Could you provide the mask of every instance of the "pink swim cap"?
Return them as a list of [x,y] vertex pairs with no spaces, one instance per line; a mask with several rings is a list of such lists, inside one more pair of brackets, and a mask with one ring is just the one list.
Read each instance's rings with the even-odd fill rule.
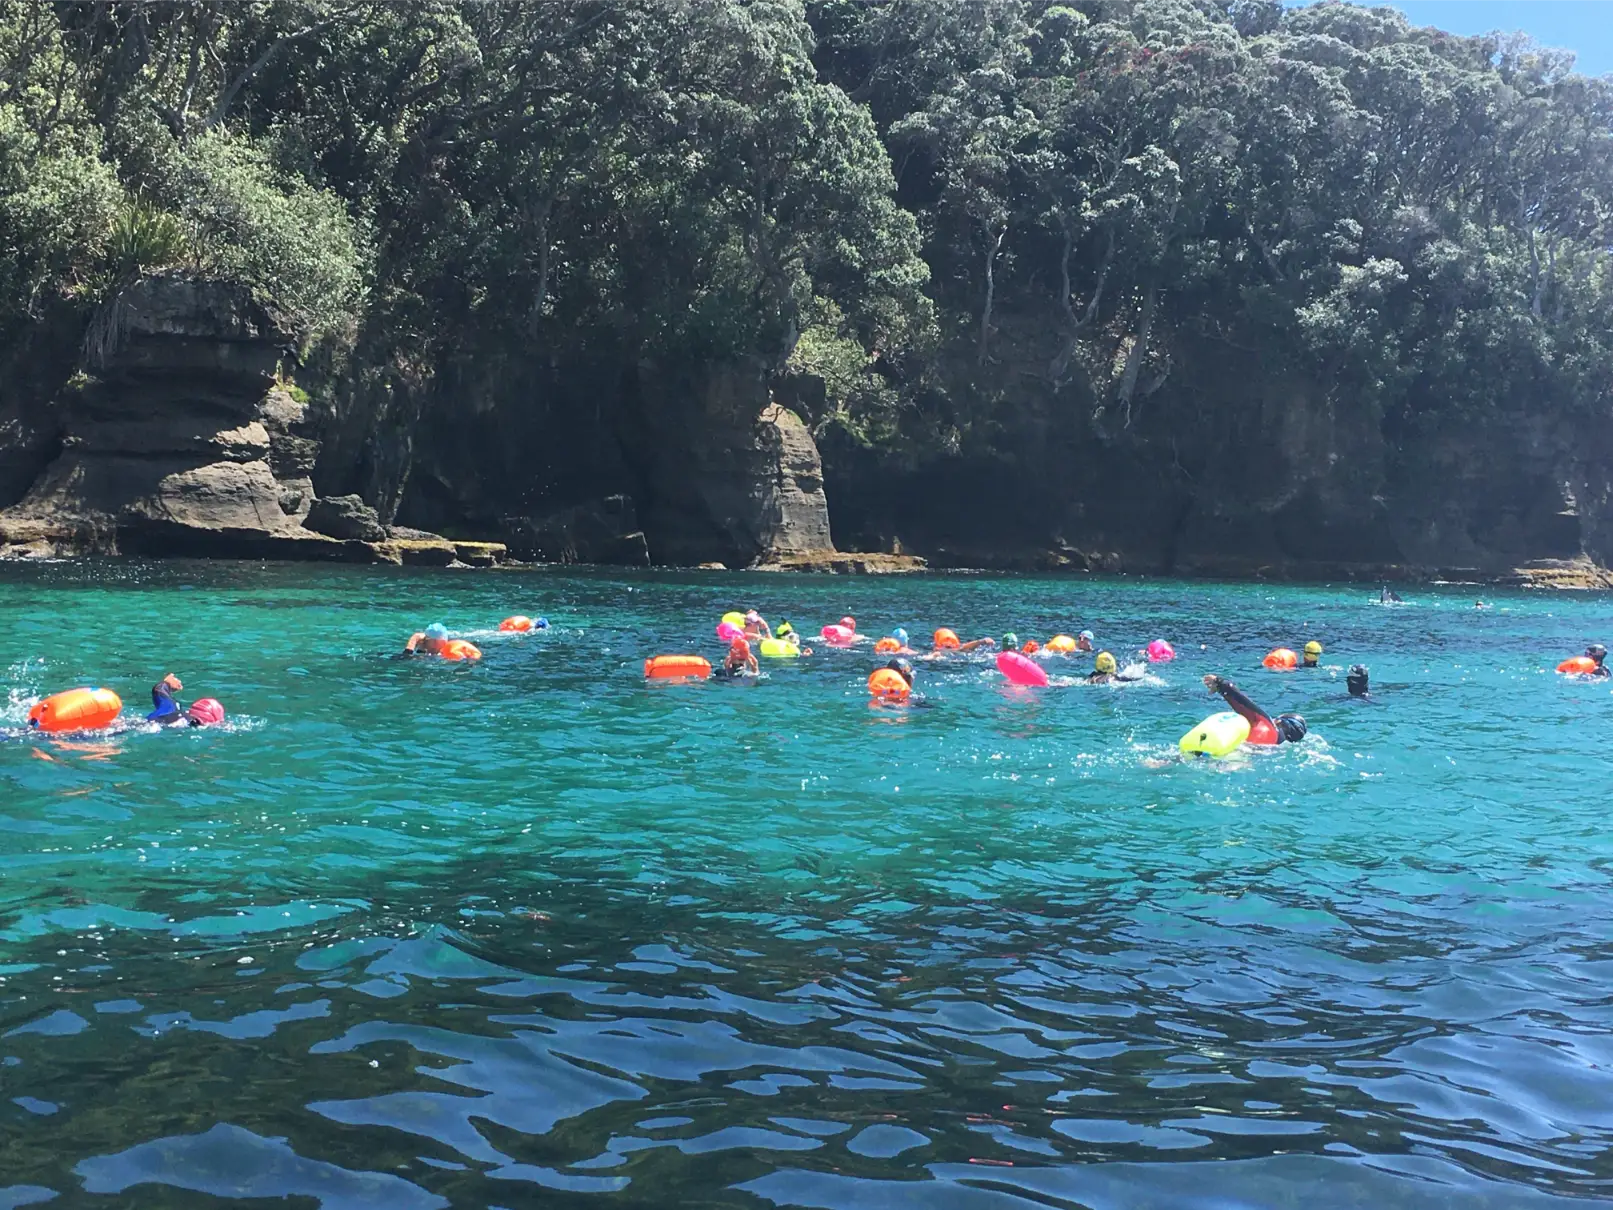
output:
[[225,712],[221,703],[215,699],[205,698],[196,701],[189,708],[188,717],[192,723],[199,725],[216,725],[225,722]]

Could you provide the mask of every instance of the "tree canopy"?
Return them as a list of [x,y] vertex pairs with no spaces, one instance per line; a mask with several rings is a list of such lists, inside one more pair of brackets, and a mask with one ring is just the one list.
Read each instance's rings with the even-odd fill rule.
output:
[[62,299],[93,309],[133,274],[174,264],[243,279],[308,339],[367,340],[426,366],[493,344],[566,356],[594,352],[756,362],[777,375],[811,373],[826,384],[817,424],[915,448],[985,442],[1028,392],[1064,408],[1103,441],[1143,440],[1156,411],[1216,341],[1255,349],[1321,384],[1336,403],[1411,424],[1523,405],[1606,412],[1613,375],[1613,81],[1574,74],[1571,57],[1513,36],[1460,37],[1411,26],[1397,11],[1329,1],[1293,10],[1271,0],[199,0],[0,0],[0,330],[14,331]]

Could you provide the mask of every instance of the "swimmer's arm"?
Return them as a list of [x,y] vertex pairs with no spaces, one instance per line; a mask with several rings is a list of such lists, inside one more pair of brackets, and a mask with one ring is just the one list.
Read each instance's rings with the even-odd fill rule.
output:
[[958,650],[963,651],[971,651],[982,646],[994,646],[995,640],[990,637],[986,637],[959,644]]
[[1232,683],[1213,675],[1205,677],[1205,683],[1210,690],[1220,695],[1229,706],[1253,725],[1262,722],[1272,726],[1270,717],[1257,706]]
[[405,646],[403,654],[412,654],[416,653],[418,644],[424,640],[425,636],[423,632],[417,632],[410,637]]

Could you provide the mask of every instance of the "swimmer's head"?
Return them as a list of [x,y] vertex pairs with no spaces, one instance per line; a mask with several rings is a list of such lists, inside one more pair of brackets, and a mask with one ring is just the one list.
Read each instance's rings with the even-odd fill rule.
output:
[[1302,716],[1290,713],[1278,716],[1274,721],[1276,727],[1283,740],[1290,743],[1296,743],[1304,739],[1308,732],[1308,727]]
[[168,672],[163,678],[161,683],[172,690],[183,690],[183,685],[179,678],[174,674]]
[[446,627],[440,623],[432,623],[424,630],[424,635],[427,640],[438,641],[442,641],[448,639],[448,632]]
[[1115,657],[1109,651],[1099,652],[1095,659],[1094,666],[1096,672],[1104,674],[1114,674],[1117,670],[1117,663]]
[[855,619],[849,615],[842,618],[839,623],[842,627],[855,632],[856,627]]
[[1002,637],[1001,642],[1002,648],[1006,651],[1013,650],[1017,651],[1020,645],[1020,642],[1016,634],[1009,632]]
[[1311,665],[1316,664],[1323,653],[1323,646],[1317,641],[1313,640],[1306,643],[1304,650],[1304,663]]
[[744,616],[744,620],[748,623],[761,621],[761,616],[758,611],[754,609],[749,609]]
[[745,658],[751,656],[751,648],[748,640],[741,636],[733,640],[730,645],[729,654]]
[[1607,655],[1607,649],[1603,644],[1597,643],[1593,643],[1586,648],[1586,655],[1600,664],[1604,661]]
[[540,630],[549,628],[550,624],[546,617],[539,616],[534,623],[534,628]]
[[890,661],[886,667],[890,670],[895,672],[905,680],[910,688],[914,682],[914,671],[909,661],[904,658],[897,658]]
[[1090,630],[1081,630],[1078,635],[1078,639],[1083,640],[1089,643],[1095,641],[1095,634]]
[[1367,696],[1369,689],[1369,669],[1365,665],[1357,663],[1351,666],[1347,674],[1347,685],[1350,696]]
[[903,628],[898,627],[892,631],[891,637],[895,639],[900,646],[905,647],[909,645],[909,636],[907,631]]

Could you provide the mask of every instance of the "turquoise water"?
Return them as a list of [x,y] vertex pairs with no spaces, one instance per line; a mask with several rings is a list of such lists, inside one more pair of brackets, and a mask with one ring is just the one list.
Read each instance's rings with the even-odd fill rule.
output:
[[[865,579],[107,564],[0,570],[0,656],[10,700],[0,713],[0,1205],[198,1207],[291,1196],[326,1207],[640,1206],[1023,1209],[1031,1207],[1539,1207],[1609,1196],[1613,1102],[1610,686],[1555,677],[1555,661],[1613,633],[1607,597],[1502,595],[1478,613],[1469,589],[1419,591],[1401,608],[1372,605],[1365,590],[1040,578]],[[717,615],[753,603],[808,630],[853,611],[864,631],[1048,634],[1088,627],[1122,655],[1161,635],[1182,655],[1144,685],[1010,690],[986,658],[919,666],[925,708],[870,709],[867,652],[823,651],[756,684],[645,685],[640,662],[657,651],[716,651]],[[30,700],[75,683],[106,684],[143,711],[150,685],[170,669],[230,709],[229,728],[50,740],[17,733]],[[1192,764],[1174,759],[1174,740],[1213,707],[1197,679],[1209,670],[1233,677],[1268,710],[1301,710],[1313,728],[1305,744]],[[410,631],[439,618],[486,650],[479,666],[388,659]],[[1326,643],[1325,672],[1283,675],[1258,669],[1266,648]],[[507,612],[546,613],[556,629],[524,638],[489,633]],[[1347,701],[1342,669],[1370,663],[1378,703]]]

